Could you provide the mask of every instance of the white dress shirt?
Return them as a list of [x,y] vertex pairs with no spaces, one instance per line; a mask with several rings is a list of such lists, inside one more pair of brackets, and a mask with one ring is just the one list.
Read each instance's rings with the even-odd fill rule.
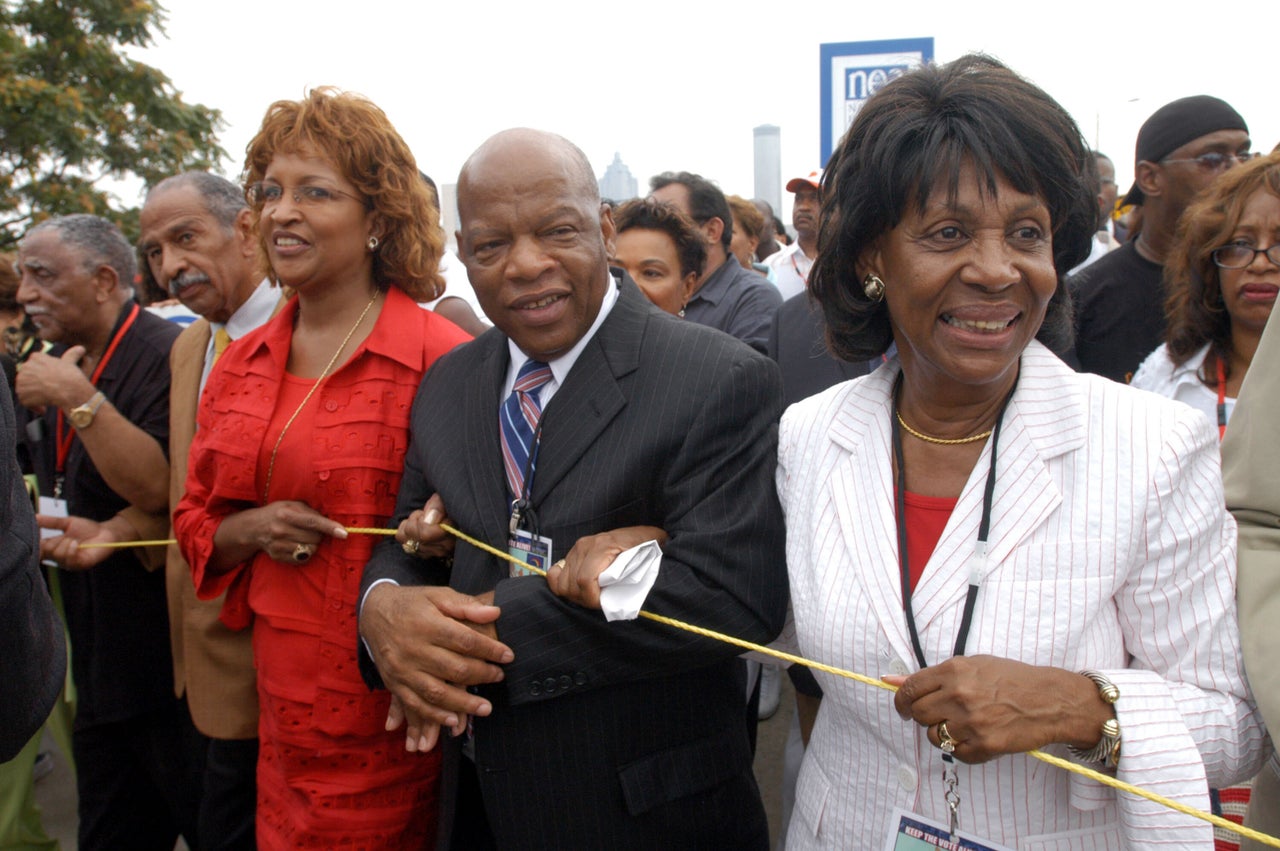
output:
[[772,255],[765,261],[774,272],[776,277],[775,283],[784,301],[806,290],[807,282],[814,260],[803,252],[797,240]]
[[[589,329],[570,350],[548,362],[553,377],[542,386],[539,396],[539,407],[544,410],[586,346],[595,335],[618,299],[618,281],[610,275],[598,314]],[[501,406],[511,393],[520,369],[529,357],[508,337],[510,361],[505,381],[499,397]]]
[[257,286],[246,301],[235,311],[225,324],[210,322],[210,339],[206,349],[203,369],[199,389],[201,395],[213,365],[215,349],[215,335],[218,329],[224,328],[232,341],[237,339],[266,323],[274,313],[282,292],[278,287],[272,286],[268,280],[264,279]]
[[[1201,412],[1216,426],[1218,397],[1216,388],[1209,388],[1199,377],[1210,347],[1205,346],[1180,366],[1175,366],[1168,353],[1167,346],[1163,344],[1144,360],[1130,382],[1131,386],[1152,392],[1187,404]],[[1228,422],[1235,403],[1234,398],[1226,396],[1225,405]]]

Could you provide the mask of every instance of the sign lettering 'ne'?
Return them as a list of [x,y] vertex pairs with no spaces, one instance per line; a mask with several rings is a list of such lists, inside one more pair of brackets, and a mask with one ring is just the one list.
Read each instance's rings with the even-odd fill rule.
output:
[[888,82],[906,73],[909,68],[905,65],[892,65],[855,68],[846,69],[845,75],[846,87],[845,100],[864,100],[873,95]]

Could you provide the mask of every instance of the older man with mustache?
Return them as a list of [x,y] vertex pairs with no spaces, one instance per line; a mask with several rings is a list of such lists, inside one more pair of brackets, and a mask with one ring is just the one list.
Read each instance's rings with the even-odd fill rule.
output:
[[[176,339],[170,357],[172,380],[170,398],[170,506],[176,505],[183,492],[199,400],[213,364],[232,341],[266,323],[280,306],[280,293],[258,271],[252,217],[241,189],[223,178],[201,172],[188,172],[165,179],[149,192],[140,217],[141,233],[138,250],[142,273],[200,317]],[[186,698],[205,758],[198,824],[202,851],[254,848],[258,707],[250,630],[231,631],[218,620],[224,600],[198,601],[190,569],[176,545],[170,545],[165,559],[176,694]],[[162,536],[171,537],[167,515]]]

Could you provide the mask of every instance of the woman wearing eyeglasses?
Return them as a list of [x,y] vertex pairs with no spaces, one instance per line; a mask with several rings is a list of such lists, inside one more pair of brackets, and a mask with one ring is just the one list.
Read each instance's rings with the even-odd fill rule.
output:
[[1166,341],[1146,359],[1132,380],[1133,385],[1186,403],[1204,412],[1224,434],[1238,392],[1280,290],[1280,154],[1274,153],[1225,172],[1182,217],[1165,273],[1168,292]]
[[202,598],[225,596],[222,618],[230,626],[252,627],[260,699],[257,840],[259,848],[432,848],[440,754],[407,752],[403,733],[385,730],[390,696],[367,690],[357,668],[355,617],[360,576],[375,539],[368,534],[347,534],[345,527],[385,527],[393,511],[407,445],[409,410],[422,375],[436,358],[469,338],[456,326],[415,304],[438,295],[437,269],[443,241],[438,218],[410,151],[379,108],[359,96],[318,88],[301,101],[273,103],[246,154],[247,197],[255,214],[263,257],[273,279],[296,293],[272,321],[228,347],[211,373],[200,407],[185,495],[175,510],[175,530]]

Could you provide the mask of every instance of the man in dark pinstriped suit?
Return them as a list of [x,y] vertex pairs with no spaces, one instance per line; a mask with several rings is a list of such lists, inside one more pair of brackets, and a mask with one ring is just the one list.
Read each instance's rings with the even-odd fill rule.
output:
[[[415,556],[393,541],[377,550],[363,577],[361,631],[375,663],[364,668],[371,683],[390,687],[407,713],[414,748],[434,743],[437,728],[473,719],[473,757],[459,754],[464,737],[445,736],[441,849],[765,849],[767,832],[742,718],[742,684],[732,647],[643,620],[607,623],[598,610],[596,578],[618,547],[633,539],[625,527],[658,526],[669,535],[660,572],[644,608],[758,642],[770,641],[781,628],[786,602],[782,519],[772,482],[781,391],[777,367],[736,340],[652,309],[629,278],[612,276],[607,266],[614,228],[584,154],[561,137],[519,129],[490,138],[469,160],[459,181],[460,251],[493,330],[441,359],[425,378],[412,410],[413,437],[397,509],[402,541],[422,542]],[[525,356],[548,363],[556,376],[544,390],[540,445],[529,494],[539,533],[553,540],[552,560],[569,557],[568,576],[509,578],[509,565],[459,542],[452,565],[440,557],[437,492],[453,524],[505,550],[511,501],[503,471],[497,413]]]

